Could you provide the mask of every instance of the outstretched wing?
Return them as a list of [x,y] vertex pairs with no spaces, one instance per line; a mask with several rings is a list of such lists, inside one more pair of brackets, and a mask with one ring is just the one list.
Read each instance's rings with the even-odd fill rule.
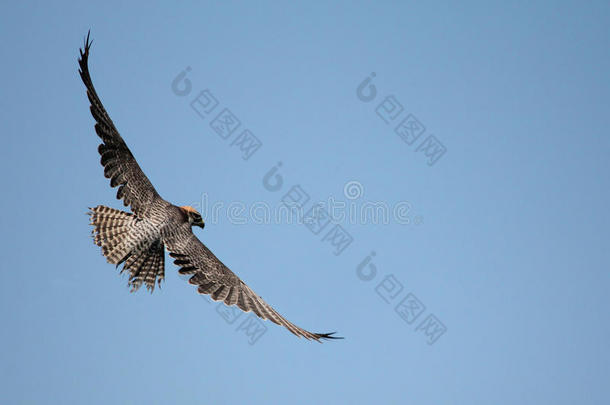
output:
[[274,323],[285,327],[296,336],[319,341],[323,339],[337,339],[341,337],[331,336],[335,333],[312,333],[297,326],[287,320],[277,312],[269,305],[228,268],[192,233],[188,224],[170,238],[165,238],[166,246],[175,264],[181,267],[179,274],[190,275],[189,284],[197,285],[199,294],[208,294],[216,301],[221,301],[230,306],[235,305],[245,312],[253,312],[260,318],[270,320]]
[[129,205],[134,213],[139,216],[146,216],[154,201],[160,198],[149,180],[143,172],[123,139],[117,130],[101,102],[92,83],[88,68],[88,58],[91,45],[88,33],[84,46],[84,51],[80,48],[79,73],[87,89],[87,94],[91,104],[90,110],[96,122],[95,128],[96,132],[103,142],[98,148],[104,170],[105,177],[109,178],[111,187],[119,186],[117,193],[117,199],[122,199],[125,206]]

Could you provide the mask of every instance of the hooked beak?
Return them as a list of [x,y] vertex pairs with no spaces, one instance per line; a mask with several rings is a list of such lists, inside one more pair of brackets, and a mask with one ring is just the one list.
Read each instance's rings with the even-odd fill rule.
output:
[[201,221],[195,222],[192,223],[194,224],[192,225],[197,226],[201,228],[204,229],[205,225],[204,221],[202,219]]

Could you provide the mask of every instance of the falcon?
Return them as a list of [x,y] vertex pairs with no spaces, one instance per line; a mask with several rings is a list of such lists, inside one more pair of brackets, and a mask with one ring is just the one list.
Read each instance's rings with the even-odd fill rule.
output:
[[163,199],[157,192],[142,170],[99,99],[91,79],[88,67],[88,60],[91,44],[88,33],[84,43],[84,50],[80,49],[79,74],[87,90],[91,113],[96,122],[95,131],[102,141],[98,148],[105,177],[110,179],[110,187],[118,187],[116,197],[132,210],[127,212],[99,205],[89,211],[90,223],[93,227],[93,241],[101,250],[108,262],[117,266],[122,265],[121,273],[128,272],[129,278],[128,283],[133,293],[144,284],[152,293],[156,283],[160,285],[164,277],[165,249],[178,267],[180,274],[189,276],[189,283],[196,286],[198,293],[210,295],[213,300],[222,302],[228,306],[236,306],[245,312],[252,312],[262,319],[271,321],[286,328],[296,336],[317,341],[340,338],[331,333],[313,333],[299,327],[287,320],[269,305],[226,266],[193,234],[192,226],[204,228],[204,222],[200,213],[190,206],[177,206]]

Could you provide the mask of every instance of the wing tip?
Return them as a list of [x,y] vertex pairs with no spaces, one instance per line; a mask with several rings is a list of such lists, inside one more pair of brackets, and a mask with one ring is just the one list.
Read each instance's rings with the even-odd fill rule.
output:
[[336,332],[324,333],[314,333],[315,338],[318,342],[322,343],[322,341],[327,340],[335,340],[344,339],[344,337],[340,336],[333,336],[338,332],[334,331]]
[[93,42],[90,38],[90,32],[91,30],[89,29],[86,37],[84,40],[84,44],[83,48],[80,48],[79,51],[80,55],[79,62],[80,67],[79,71],[81,75],[82,75],[87,67],[87,63],[89,54],[89,51],[91,47]]
[[84,48],[85,52],[84,52],[86,55],[91,47],[93,41],[91,40],[90,39],[90,32],[91,30],[89,29],[86,37],[84,41]]

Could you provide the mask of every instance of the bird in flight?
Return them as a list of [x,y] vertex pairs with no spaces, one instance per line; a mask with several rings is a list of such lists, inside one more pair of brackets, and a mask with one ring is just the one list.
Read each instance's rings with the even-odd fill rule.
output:
[[91,44],[88,33],[78,61],[80,76],[87,90],[91,113],[96,122],[95,131],[102,141],[98,148],[105,177],[110,178],[110,187],[118,187],[117,198],[123,200],[124,205],[131,208],[131,213],[99,205],[89,211],[94,243],[100,247],[108,262],[118,266],[123,264],[121,273],[127,270],[129,274],[129,284],[134,292],[144,283],[152,293],[156,282],[160,285],[164,277],[165,248],[180,268],[178,273],[189,276],[189,283],[197,286],[198,293],[210,295],[213,300],[220,301],[229,306],[236,306],[245,312],[252,312],[262,319],[267,319],[286,328],[296,336],[317,341],[340,338],[331,333],[313,333],[296,326],[278,313],[217,258],[193,233],[192,226],[205,227],[201,214],[189,206],[177,206],[163,199],[157,192],[142,170],[103,106],[92,83],[88,67],[88,61]]

